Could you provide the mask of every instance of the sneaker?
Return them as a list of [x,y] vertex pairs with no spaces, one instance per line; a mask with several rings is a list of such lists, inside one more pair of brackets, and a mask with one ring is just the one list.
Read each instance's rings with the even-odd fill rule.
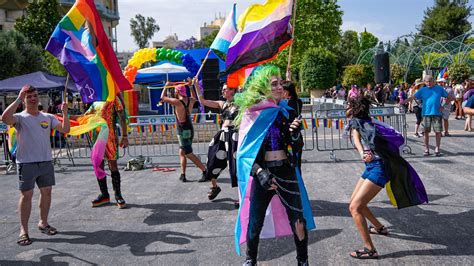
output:
[[110,197],[111,196],[107,195],[100,194],[96,199],[92,201],[92,207],[97,207],[105,205],[110,203]]
[[416,133],[415,132],[413,136],[419,138],[422,136],[417,132]]
[[179,178],[180,181],[184,183],[184,182],[188,182],[187,181],[185,174],[181,174]]

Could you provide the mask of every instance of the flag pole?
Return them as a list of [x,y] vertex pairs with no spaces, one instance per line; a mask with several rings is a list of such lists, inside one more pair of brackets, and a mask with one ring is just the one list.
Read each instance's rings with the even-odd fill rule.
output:
[[293,28],[292,35],[293,42],[291,44],[289,48],[288,61],[286,73],[286,79],[287,81],[291,81],[291,61],[293,44],[295,35],[296,25],[296,18],[297,4],[297,0],[294,0],[293,5],[293,16],[292,20],[293,20],[292,24]]
[[68,97],[67,96],[67,89],[70,75],[69,74],[68,72],[64,88],[63,95],[63,103],[66,103],[67,104]]
[[[198,71],[193,79],[193,80],[198,78],[211,52],[211,48],[210,47]],[[200,99],[200,91],[199,93],[193,85],[193,88],[192,88],[197,96],[197,99],[200,105],[200,109],[201,113],[204,113],[204,109]],[[198,85],[199,87],[199,82]]]

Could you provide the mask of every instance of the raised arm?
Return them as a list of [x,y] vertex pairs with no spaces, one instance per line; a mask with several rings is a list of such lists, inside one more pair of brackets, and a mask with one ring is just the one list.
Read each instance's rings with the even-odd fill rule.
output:
[[26,91],[29,89],[27,87],[23,87],[20,92],[17,99],[7,107],[4,111],[2,115],[2,121],[7,124],[9,125],[13,125],[16,123],[16,119],[14,116],[14,114],[20,104],[24,101],[26,95]]
[[[201,92],[197,79],[193,79],[193,87],[191,90],[191,94],[193,98],[199,99],[201,104],[208,107],[218,109],[222,109],[224,102],[222,101],[218,101],[206,100],[204,96]],[[197,92],[199,94],[199,98],[195,96]]]
[[175,106],[177,105],[179,101],[178,100],[167,96],[168,89],[171,83],[167,82],[164,87],[161,95],[161,99],[162,101],[170,104]]
[[62,123],[57,125],[55,128],[57,130],[62,133],[69,133],[70,129],[70,120],[68,114],[68,108],[67,103],[62,103],[61,106],[62,113],[63,119]]

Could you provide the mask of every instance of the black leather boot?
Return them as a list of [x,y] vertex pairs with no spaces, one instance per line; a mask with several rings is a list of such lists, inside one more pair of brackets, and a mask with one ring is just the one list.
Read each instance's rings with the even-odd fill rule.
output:
[[92,201],[92,207],[98,207],[110,203],[110,198],[107,187],[106,177],[105,177],[101,179],[97,179],[101,193],[96,199]]
[[126,208],[126,203],[122,196],[121,191],[121,184],[120,175],[119,171],[112,171],[111,174],[112,179],[112,183],[115,194],[116,204],[120,210],[121,209]]

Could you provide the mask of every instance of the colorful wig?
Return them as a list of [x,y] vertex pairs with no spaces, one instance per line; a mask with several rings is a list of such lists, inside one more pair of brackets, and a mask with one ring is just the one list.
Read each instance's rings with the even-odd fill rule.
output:
[[234,97],[234,101],[237,106],[239,106],[239,113],[235,121],[235,125],[240,125],[241,120],[247,109],[263,100],[271,97],[271,78],[275,76],[280,77],[281,75],[280,71],[278,67],[273,65],[264,65],[256,68],[252,74],[248,79],[244,86],[244,91],[235,95]]

